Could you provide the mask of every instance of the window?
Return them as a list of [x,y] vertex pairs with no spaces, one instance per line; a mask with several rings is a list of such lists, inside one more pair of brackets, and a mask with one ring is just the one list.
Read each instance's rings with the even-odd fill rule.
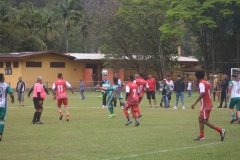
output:
[[41,68],[42,66],[42,62],[26,62],[26,67],[30,67]]
[[65,68],[65,62],[50,62],[50,68]]
[[13,68],[18,68],[19,66],[18,62],[13,62]]
[[0,62],[0,68],[4,68],[3,63],[4,62]]
[[12,68],[5,68],[5,75],[12,75]]
[[11,62],[6,62],[6,68],[11,68]]

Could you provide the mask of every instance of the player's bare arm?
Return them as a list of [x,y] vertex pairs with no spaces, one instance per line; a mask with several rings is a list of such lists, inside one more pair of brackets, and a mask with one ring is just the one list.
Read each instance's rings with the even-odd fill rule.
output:
[[200,94],[196,101],[194,101],[196,102],[192,104],[191,107],[193,110],[194,108],[198,102],[202,99],[205,93],[203,92],[201,93]]
[[70,91],[71,89],[72,94],[75,94],[72,88],[73,87],[69,87]]
[[228,98],[232,90],[232,86],[233,88],[232,84],[229,84],[228,88],[228,92],[227,96]]
[[96,85],[97,88],[101,90],[106,91],[109,89],[107,88],[103,88],[99,86],[101,85]]
[[14,103],[14,96],[12,92],[10,95],[11,99],[11,103]]

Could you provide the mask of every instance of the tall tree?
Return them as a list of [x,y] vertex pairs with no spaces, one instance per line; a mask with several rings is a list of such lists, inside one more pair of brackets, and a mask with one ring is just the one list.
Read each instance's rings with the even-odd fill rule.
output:
[[80,21],[82,14],[83,8],[81,2],[80,2],[77,0],[64,0],[60,3],[59,8],[59,9],[63,18],[65,29],[66,27],[66,53],[68,53],[68,51],[69,39],[68,34],[71,24],[75,24],[79,21]]

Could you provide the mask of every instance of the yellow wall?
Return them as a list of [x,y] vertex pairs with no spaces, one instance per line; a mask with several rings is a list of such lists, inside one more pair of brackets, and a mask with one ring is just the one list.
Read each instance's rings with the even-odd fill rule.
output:
[[[12,75],[5,75],[5,82],[9,82],[11,84],[12,88],[16,88],[17,80],[18,82],[18,77],[22,77],[24,82],[26,82],[27,88],[31,88],[34,83],[36,82],[37,76],[42,76],[43,78],[43,82],[48,88],[52,88],[52,83],[57,79],[57,75],[58,73],[62,73],[63,74],[63,78],[67,80],[73,87],[79,87],[79,83],[80,79],[83,79],[83,68],[85,68],[85,63],[73,60],[69,60],[68,58],[60,56],[49,54],[45,54],[36,56],[32,57],[27,58],[29,59],[23,60],[19,60],[19,68],[13,68],[12,69]],[[34,68],[26,67],[26,61],[33,61],[42,62],[42,68]],[[65,62],[65,68],[50,68],[50,62]],[[0,73],[4,73],[5,71],[5,66],[4,68],[0,68]],[[3,62],[10,61],[8,60],[7,60]],[[16,61],[18,60],[13,60]],[[13,67],[13,63],[12,66]]]

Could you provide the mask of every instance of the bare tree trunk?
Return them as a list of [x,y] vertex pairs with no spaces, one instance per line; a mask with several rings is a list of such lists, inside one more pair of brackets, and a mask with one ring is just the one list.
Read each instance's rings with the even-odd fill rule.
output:
[[66,53],[68,53],[68,42],[69,44],[68,39],[68,31],[69,27],[67,25],[66,30]]
[[165,72],[165,60],[162,47],[161,41],[159,38],[159,53],[160,59],[161,73],[162,78],[164,78]]

